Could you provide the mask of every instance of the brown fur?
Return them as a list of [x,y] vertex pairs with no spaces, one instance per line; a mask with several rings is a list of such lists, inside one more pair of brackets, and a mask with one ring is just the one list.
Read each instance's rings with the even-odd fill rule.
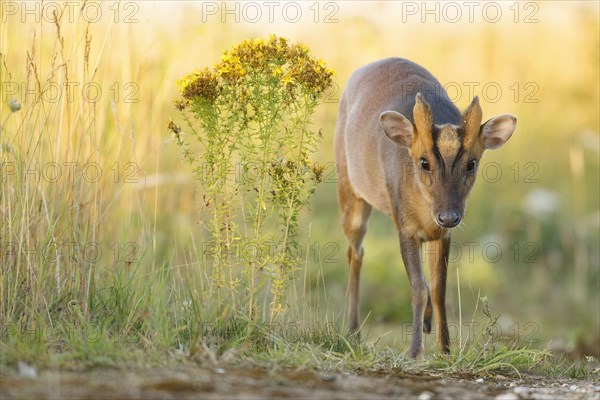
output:
[[[481,110],[477,97],[463,114],[450,100],[438,81],[425,69],[407,60],[391,58],[364,66],[352,75],[341,99],[335,141],[335,154],[338,165],[338,197],[343,216],[343,227],[349,242],[348,259],[350,272],[349,287],[349,327],[351,332],[359,332],[358,304],[359,281],[363,254],[362,244],[371,210],[375,208],[389,215],[397,226],[402,258],[410,281],[413,313],[413,339],[410,350],[411,356],[416,357],[421,351],[422,333],[431,331],[431,317],[436,317],[436,342],[440,351],[449,351],[450,345],[445,312],[445,290],[451,226],[462,218],[468,194],[474,184],[475,171],[468,172],[468,165],[478,162],[486,148],[497,148],[510,138],[516,124],[516,118],[510,114],[496,117],[481,125]],[[421,245],[430,240],[435,248],[435,259],[430,263],[431,295],[421,267]],[[429,171],[424,168],[422,159],[426,159]]]

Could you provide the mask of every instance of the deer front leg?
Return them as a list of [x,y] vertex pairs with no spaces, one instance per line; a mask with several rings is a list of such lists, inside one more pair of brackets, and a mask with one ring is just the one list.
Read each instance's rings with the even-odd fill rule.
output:
[[347,194],[348,201],[344,210],[343,222],[344,230],[349,242],[348,255],[349,277],[348,289],[349,309],[349,333],[358,335],[359,327],[359,315],[358,310],[359,288],[360,272],[362,267],[363,251],[362,243],[366,232],[368,220],[372,209],[370,205],[362,200]]
[[436,241],[433,244],[435,248],[435,255],[434,259],[430,261],[431,289],[431,296],[434,314],[436,337],[436,344],[439,351],[448,353],[450,350],[450,344],[445,305],[445,299],[448,261],[450,245],[450,236]]
[[408,276],[411,288],[411,293],[413,317],[413,322],[412,343],[410,349],[410,357],[415,358],[421,353],[422,349],[423,322],[428,299],[428,291],[421,263],[421,240],[414,238],[408,238],[400,234],[400,245],[402,257]]

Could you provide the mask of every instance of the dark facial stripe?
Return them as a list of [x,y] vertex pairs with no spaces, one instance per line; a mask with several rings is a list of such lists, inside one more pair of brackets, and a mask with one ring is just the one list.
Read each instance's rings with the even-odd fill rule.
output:
[[437,143],[434,143],[434,147],[433,147],[432,151],[434,155],[437,160],[438,164],[440,166],[443,176],[445,173],[445,167],[446,169],[445,163],[441,154],[438,148]]
[[462,157],[462,156],[465,152],[465,149],[461,146],[459,149],[459,150],[455,157],[452,167],[452,171],[454,171],[455,168],[459,160],[460,161]]
[[438,145],[438,139],[440,135],[440,131],[439,128],[434,125],[432,127],[432,137],[433,147],[431,150],[437,161],[437,163],[440,168],[442,172],[443,175],[445,171],[445,164],[442,156],[439,150]]

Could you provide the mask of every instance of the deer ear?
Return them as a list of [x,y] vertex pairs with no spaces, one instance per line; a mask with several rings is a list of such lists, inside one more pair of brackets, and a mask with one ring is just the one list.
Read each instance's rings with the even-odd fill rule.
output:
[[517,120],[515,116],[511,114],[504,114],[493,118],[484,123],[481,127],[481,137],[482,135],[484,149],[495,149],[501,147],[512,135],[516,127],[516,122]]
[[414,131],[412,123],[403,115],[395,111],[390,111],[392,110],[381,113],[379,118],[381,126],[386,135],[394,142],[400,146],[410,148],[412,144],[412,140],[414,135]]

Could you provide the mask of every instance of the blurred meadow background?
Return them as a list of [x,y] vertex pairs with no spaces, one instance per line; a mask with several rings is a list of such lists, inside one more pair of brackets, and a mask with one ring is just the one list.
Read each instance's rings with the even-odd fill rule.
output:
[[[83,357],[112,357],[104,342],[82,340],[91,325],[100,336],[134,337],[148,348],[158,349],[188,342],[203,310],[194,300],[203,294],[203,234],[200,218],[201,194],[167,127],[170,118],[184,126],[172,100],[179,96],[175,81],[196,68],[214,65],[225,50],[248,38],[267,38],[271,33],[306,44],[316,58],[323,59],[335,72],[335,84],[315,113],[313,128],[322,128],[325,136],[313,160],[325,166],[324,177],[302,219],[301,240],[307,257],[289,298],[290,321],[328,321],[344,327],[347,283],[346,248],[337,204],[333,142],[338,102],[348,76],[358,67],[383,57],[400,56],[422,64],[440,80],[460,109],[467,106],[474,95],[479,95],[485,119],[509,112],[518,116],[517,132],[503,149],[485,153],[462,229],[456,231],[448,276],[447,306],[451,325],[490,320],[481,311],[484,296],[503,336],[576,356],[600,354],[600,287],[599,110],[600,25],[598,2],[506,2],[447,8],[444,3],[399,2],[279,2],[271,10],[266,3],[218,2],[83,2],[69,8],[57,3],[3,1],[0,10],[0,131],[2,186],[0,193],[1,317],[4,338],[23,332],[42,332],[55,349],[82,349]],[[374,212],[366,238],[360,305],[367,340],[380,340],[401,350],[408,346],[407,327],[411,321],[410,294],[393,224],[386,216]],[[38,346],[2,340],[3,362],[44,359],[48,340]],[[10,98],[22,104],[21,110],[11,113]]]

